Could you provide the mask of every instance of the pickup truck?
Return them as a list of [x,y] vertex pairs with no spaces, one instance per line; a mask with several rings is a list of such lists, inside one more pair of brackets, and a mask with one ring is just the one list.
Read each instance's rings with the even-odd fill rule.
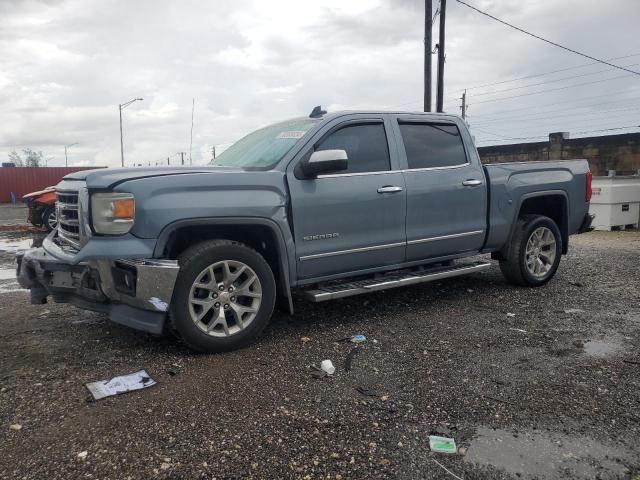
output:
[[588,213],[592,175],[585,160],[531,162],[482,165],[467,125],[460,117],[445,114],[392,112],[326,112],[317,106],[308,117],[296,118],[259,129],[233,144],[208,166],[93,170],[69,174],[56,186],[58,226],[44,241],[42,246],[17,254],[19,283],[30,290],[32,303],[63,302],[108,314],[112,321],[155,334],[173,332],[193,349],[206,352],[226,351],[250,344],[266,327],[276,305],[293,314],[293,293],[317,302],[487,270],[492,263],[477,254],[491,254],[510,283],[533,287],[543,285],[555,275],[562,255],[567,253],[569,235],[589,231],[592,218]]

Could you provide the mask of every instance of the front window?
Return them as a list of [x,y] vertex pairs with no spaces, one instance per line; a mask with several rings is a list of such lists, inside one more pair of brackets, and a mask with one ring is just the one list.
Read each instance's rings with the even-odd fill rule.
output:
[[278,163],[296,143],[317,121],[309,118],[299,118],[271,125],[255,131],[241,139],[226,150],[209,164],[216,166],[225,166],[252,169],[267,169]]

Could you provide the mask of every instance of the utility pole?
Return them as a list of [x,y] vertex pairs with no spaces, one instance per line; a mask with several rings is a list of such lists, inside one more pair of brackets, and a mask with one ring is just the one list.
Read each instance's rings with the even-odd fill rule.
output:
[[444,81],[445,46],[445,28],[446,6],[446,0],[440,0],[440,13],[438,53],[438,62],[437,95],[437,99],[436,101],[437,105],[436,112],[443,112]]
[[425,25],[424,48],[424,112],[430,112],[432,102],[431,98],[432,94],[432,0],[425,0]]
[[65,156],[65,167],[68,167],[68,148],[70,148],[72,146],[78,145],[77,141],[76,143],[69,144],[64,146]]
[[467,107],[466,100],[466,89],[465,89],[462,95],[461,100],[462,101],[461,106],[461,113],[462,119],[466,119],[466,111]]
[[130,105],[135,102],[145,100],[142,98],[135,98],[127,102],[118,105],[119,109],[120,123],[120,129],[121,151],[121,166],[124,167],[124,159],[123,138],[123,133],[122,114],[122,110]]
[[216,156],[216,148],[214,144],[212,147],[212,160],[215,160]]
[[184,158],[185,152],[180,152],[181,158],[181,165],[185,166],[184,165]]
[[192,150],[193,132],[194,118],[195,98],[193,98],[192,101],[192,112],[191,121],[190,140],[190,144],[189,157],[190,165],[192,165]]
[[170,165],[170,157],[167,157],[167,165]]

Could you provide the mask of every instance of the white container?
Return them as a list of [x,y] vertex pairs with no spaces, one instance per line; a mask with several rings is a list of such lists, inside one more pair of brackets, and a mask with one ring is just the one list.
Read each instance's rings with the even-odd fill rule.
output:
[[619,176],[611,175],[606,177],[593,177],[592,188],[592,197],[589,212],[596,215],[592,224],[596,230],[610,230],[614,227],[624,228],[630,226],[638,228],[640,221],[640,175],[626,176]]
[[321,363],[321,369],[328,375],[333,375],[335,372],[335,368],[331,361],[332,360],[323,360]]

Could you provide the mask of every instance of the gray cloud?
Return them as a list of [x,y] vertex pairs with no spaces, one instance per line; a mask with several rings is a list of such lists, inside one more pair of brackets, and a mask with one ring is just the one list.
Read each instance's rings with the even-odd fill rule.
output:
[[[119,165],[118,103],[140,96],[146,98],[124,110],[126,156],[129,162],[153,164],[188,148],[192,98],[196,98],[193,162],[206,163],[212,145],[228,144],[252,129],[272,121],[308,113],[318,102],[330,108],[421,108],[422,76],[423,0],[301,2],[292,0],[261,2],[257,0],[223,1],[128,1],[70,0],[30,1],[4,0],[0,5],[3,22],[0,37],[0,157],[5,158],[10,150],[33,146],[56,158],[51,164],[62,164],[64,143],[80,143],[72,149],[71,164]],[[632,106],[640,107],[640,77],[628,77],[532,95],[528,93],[620,76],[622,72],[610,71],[507,92],[500,90],[603,70],[604,66],[591,66],[492,87],[469,89],[469,122],[480,143],[493,143],[510,138],[542,135],[557,130],[581,131],[640,123]],[[448,9],[445,107],[456,113],[463,88],[589,63],[590,62],[515,32],[450,0]],[[618,0],[613,9],[609,2],[570,0],[565,2],[472,0],[472,4],[556,41],[604,58],[640,53],[635,31],[640,7],[636,0]],[[622,60],[621,64],[640,63],[640,55]],[[543,113],[564,108],[574,116]]]

